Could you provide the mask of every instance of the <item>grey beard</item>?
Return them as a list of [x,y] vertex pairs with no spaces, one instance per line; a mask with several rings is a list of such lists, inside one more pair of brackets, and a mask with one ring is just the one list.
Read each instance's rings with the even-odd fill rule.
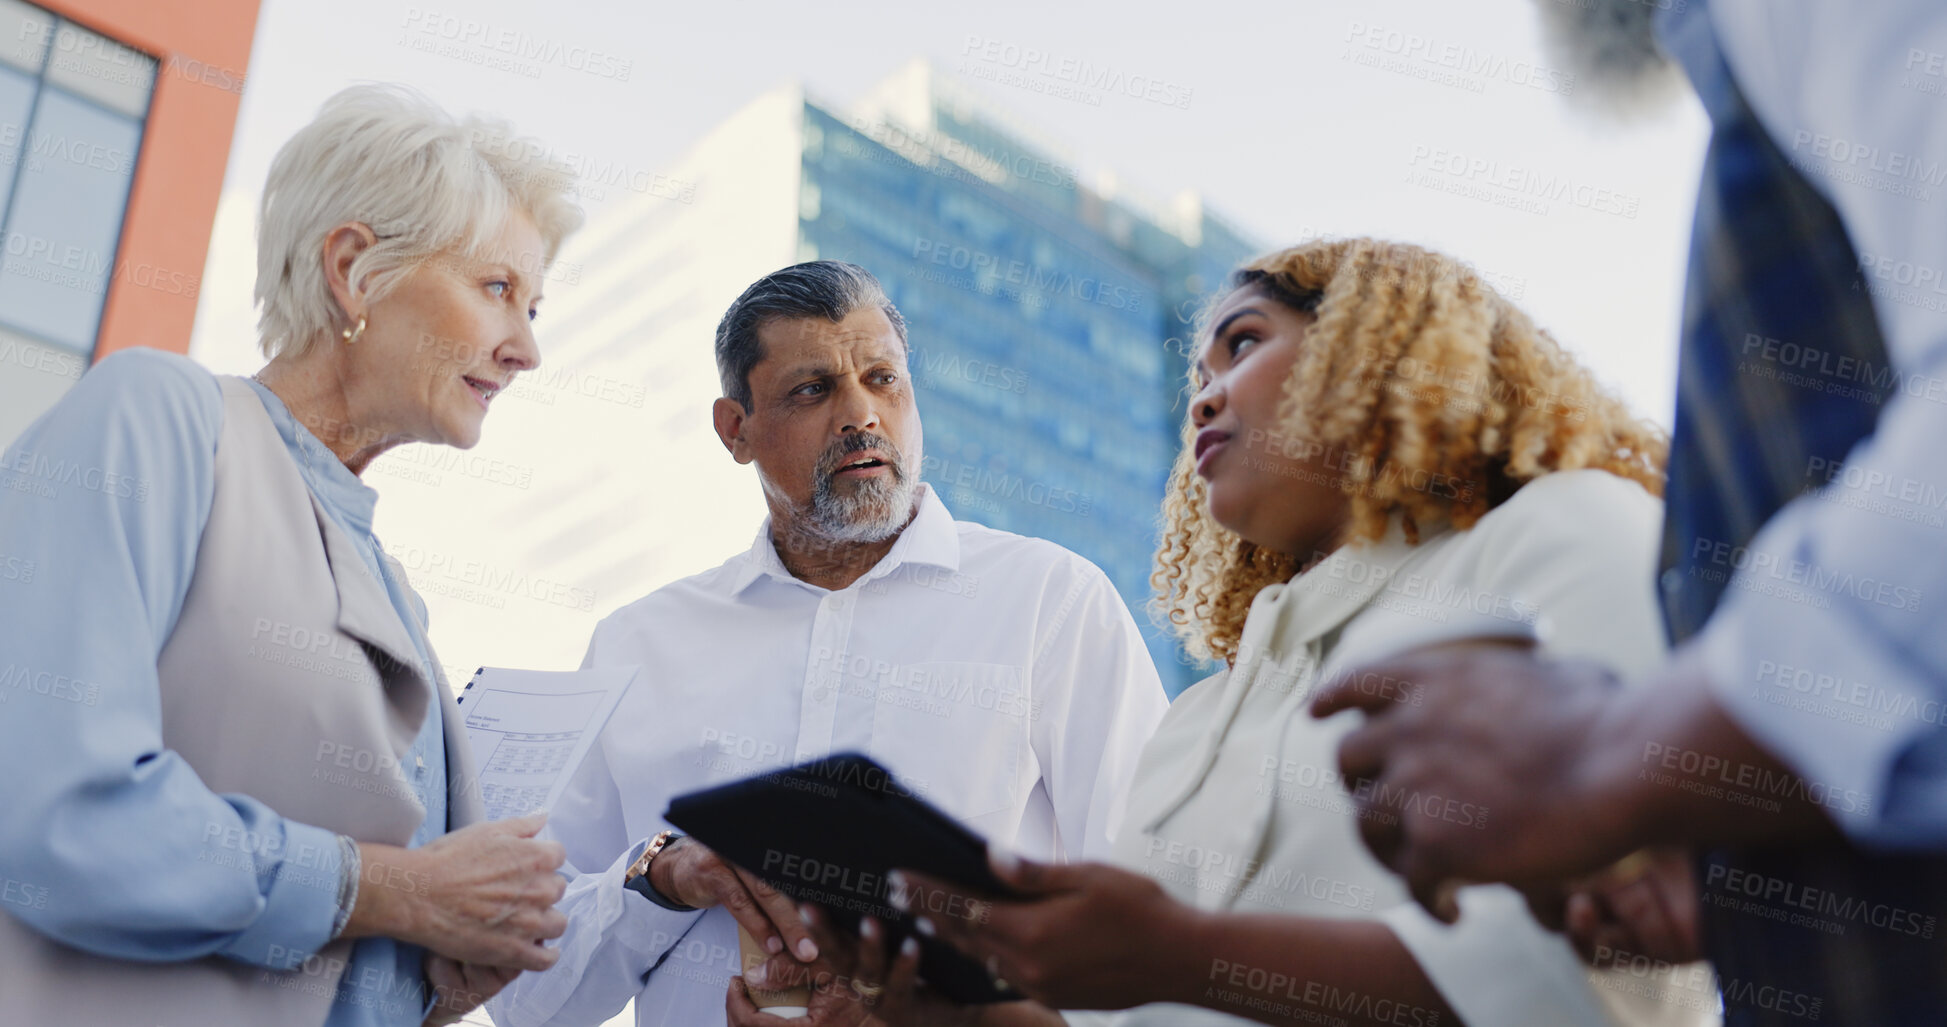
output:
[[916,486],[903,469],[895,466],[889,476],[861,480],[842,491],[836,487],[834,476],[822,476],[815,482],[806,522],[814,530],[833,541],[861,543],[878,542],[898,534],[910,518]]
[[1681,69],[1659,48],[1654,36],[1654,18],[1659,7],[1657,0],[1535,0],[1541,23],[1543,47],[1551,63],[1574,75],[1574,87],[1568,98],[1575,105],[1615,120],[1627,121],[1661,112],[1688,87]]
[[868,543],[882,541],[899,533],[910,518],[917,487],[915,481],[906,472],[902,461],[888,477],[859,480],[843,492],[837,487],[833,476],[821,473],[814,482],[809,504],[798,504],[760,473],[760,481],[767,495],[779,504],[791,510],[795,531],[806,533],[837,543]]

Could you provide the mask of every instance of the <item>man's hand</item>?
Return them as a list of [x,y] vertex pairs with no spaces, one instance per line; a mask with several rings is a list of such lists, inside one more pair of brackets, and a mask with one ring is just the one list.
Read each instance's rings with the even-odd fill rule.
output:
[[[1322,688],[1311,709],[1318,718],[1357,708],[1370,716],[1340,743],[1339,766],[1361,809],[1360,832],[1377,858],[1403,876],[1414,897],[1437,917],[1452,919],[1452,888],[1465,883],[1508,882],[1530,893],[1551,883],[1563,887],[1652,845],[1746,844],[1836,837],[1833,823],[1812,797],[1816,792],[1746,734],[1712,698],[1712,683],[1696,651],[1683,650],[1650,682],[1624,692],[1612,675],[1588,662],[1545,661],[1505,647],[1454,644],[1426,648],[1345,673]],[[1484,825],[1445,815],[1456,803],[1485,810]]]
[[463,963],[429,952],[423,962],[426,978],[434,993],[434,1008],[423,1022],[421,1027],[443,1027],[460,1022],[465,1014],[484,1004],[515,978],[521,971]]
[[[1621,805],[1588,764],[1606,711],[1618,691],[1616,678],[1591,663],[1541,661],[1529,652],[1496,646],[1436,646],[1348,672],[1328,684],[1314,701],[1312,713],[1323,718],[1347,709],[1365,710],[1369,719],[1341,741],[1339,766],[1359,806],[1361,835],[1376,857],[1404,877],[1415,898],[1436,916],[1453,919],[1452,887],[1469,882],[1545,883],[1591,873],[1630,851]],[[1447,816],[1456,805],[1483,811],[1476,818]]]
[[478,824],[442,836],[417,849],[360,843],[362,882],[343,937],[387,936],[419,945],[456,961],[517,970],[546,970],[558,959],[558,953],[542,944],[565,933],[567,918],[553,906],[565,892],[565,880],[555,872],[565,859],[559,842],[537,840],[533,837],[545,823],[545,813]]
[[895,901],[923,919],[922,931],[927,929],[988,966],[989,970],[1037,1002],[1059,1009],[1119,1009],[1173,997],[1169,970],[1157,962],[1198,929],[1199,913],[1171,899],[1156,882],[1145,876],[1102,864],[1045,865],[999,856],[992,861],[996,875],[1025,899],[1013,900],[974,895],[916,873],[903,873],[904,887],[895,893]]
[[650,883],[661,895],[700,909],[721,906],[771,954],[788,952],[806,964],[818,958],[819,950],[800,917],[794,901],[755,876],[726,861],[698,841],[684,836],[659,853],[650,866]]

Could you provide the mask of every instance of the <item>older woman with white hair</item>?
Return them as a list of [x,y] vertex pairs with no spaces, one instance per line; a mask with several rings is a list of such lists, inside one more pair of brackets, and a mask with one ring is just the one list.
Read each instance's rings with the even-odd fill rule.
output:
[[473,447],[494,397],[539,359],[530,324],[557,247],[581,222],[567,170],[493,120],[457,119],[405,89],[364,85],[341,92],[277,154],[260,209],[258,296],[267,366],[252,379],[213,376],[185,358],[142,349],[107,357],[13,445],[0,468],[0,563],[30,569],[0,584],[0,779],[9,782],[0,840],[0,1022],[189,1026],[450,1024],[522,970],[548,968],[556,956],[543,942],[562,934],[560,845],[536,839],[540,816],[485,824],[452,694],[427,641],[424,607],[371,531],[376,494],[358,478],[376,455],[405,442]]

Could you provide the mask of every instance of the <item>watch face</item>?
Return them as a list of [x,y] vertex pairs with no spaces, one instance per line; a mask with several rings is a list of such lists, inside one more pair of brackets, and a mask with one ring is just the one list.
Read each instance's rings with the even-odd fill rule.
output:
[[631,881],[646,874],[651,860],[658,851],[658,847],[652,841],[630,867],[625,877],[625,881]]
[[652,838],[639,858],[633,863],[625,877],[625,883],[631,883],[639,879],[647,883],[649,869],[655,857],[672,843],[680,837],[671,832],[666,831]]
[[654,886],[648,872],[654,857],[671,842],[680,839],[680,834],[669,837],[659,835],[652,840],[625,876],[624,888],[637,892],[658,906],[676,912],[695,912],[698,908],[681,903],[661,894]]

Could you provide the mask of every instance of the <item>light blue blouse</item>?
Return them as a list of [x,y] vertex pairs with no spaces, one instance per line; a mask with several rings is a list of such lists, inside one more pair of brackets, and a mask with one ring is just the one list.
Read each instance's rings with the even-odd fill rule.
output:
[[[64,944],[116,958],[166,963],[217,955],[274,969],[295,967],[329,940],[336,895],[303,882],[295,853],[324,854],[324,866],[336,867],[337,841],[326,829],[285,819],[248,795],[214,795],[183,760],[162,745],[157,661],[179,617],[213,501],[215,457],[224,405],[215,377],[185,357],[139,348],[104,359],[0,457],[0,779],[9,782],[8,814],[0,819],[0,908]],[[389,574],[371,524],[378,495],[348,470],[269,390],[252,382],[311,491],[381,580],[427,667],[431,649],[414,624],[425,608],[409,587]],[[383,937],[355,943],[327,1023],[334,1027],[418,1025],[429,1007],[418,947]],[[447,773],[441,712],[435,702],[405,761],[411,786],[429,814],[408,844],[418,846],[445,832]],[[267,841],[251,854],[255,876],[202,857],[210,824],[252,832]]]

